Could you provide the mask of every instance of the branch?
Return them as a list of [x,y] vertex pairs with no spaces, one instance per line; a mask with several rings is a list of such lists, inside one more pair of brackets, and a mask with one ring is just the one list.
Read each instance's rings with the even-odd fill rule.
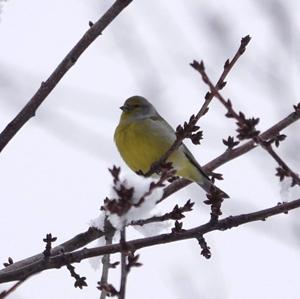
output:
[[16,283],[10,288],[7,290],[0,293],[0,299],[4,299],[5,298],[15,291],[21,284],[23,284],[26,279],[22,279],[24,280],[21,280]]
[[[102,256],[102,265],[103,263],[102,273],[99,285],[102,286],[107,285],[108,283],[108,279],[109,269],[115,266],[116,265],[112,266],[112,264],[110,262],[110,256],[109,254]],[[105,235],[106,245],[111,245],[113,240],[113,235],[114,237],[115,230],[112,226],[106,216],[104,225]],[[107,294],[105,287],[101,292],[100,299],[105,299]]]
[[91,28],[87,31],[79,41],[61,62],[47,80],[42,83],[40,87],[30,100],[12,121],[7,126],[0,135],[0,153],[8,143],[29,119],[34,116],[38,108],[66,73],[76,62],[81,55],[96,38],[101,35],[104,29],[120,14],[122,10],[132,2],[132,0],[116,0],[114,3],[106,12],[95,24],[91,24]]
[[189,200],[185,203],[185,205],[181,207],[177,205],[174,207],[172,211],[159,216],[153,216],[149,218],[145,219],[135,220],[131,221],[128,225],[135,226],[143,226],[150,223],[161,222],[167,221],[170,220],[180,220],[186,216],[182,213],[188,212],[193,210],[194,203]]
[[[197,238],[210,232],[218,230],[222,231],[248,223],[256,221],[264,221],[266,218],[283,213],[287,213],[289,211],[300,207],[300,199],[292,201],[278,204],[270,208],[251,213],[234,216],[230,216],[213,223],[210,222],[205,224],[188,230],[184,230],[179,233],[175,233],[163,234],[147,238],[138,239],[126,242],[126,247],[131,251],[135,251],[139,249],[161,244],[165,244],[182,240]],[[42,260],[37,261],[22,268],[6,273],[0,270],[0,283],[23,279],[30,274],[35,274],[48,269],[59,268],[63,266],[67,263],[77,263],[85,259],[101,255],[110,254],[120,252],[124,249],[124,245],[120,243],[105,246],[97,247],[89,249],[85,248],[71,253],[60,254],[55,256],[50,257],[47,263]]]
[[[88,286],[86,281],[86,277],[82,276],[80,276],[77,272],[76,274],[75,267],[72,265],[71,265],[67,259],[65,259],[65,263],[66,267],[68,270],[72,278],[73,277],[75,279],[74,286],[76,289],[77,287],[81,289]],[[64,257],[64,254],[63,255]]]
[[[207,84],[210,90],[211,94],[215,96],[224,106],[228,111],[226,115],[228,117],[233,118],[237,121],[239,136],[238,134],[239,139],[245,139],[250,138],[257,143],[272,156],[275,161],[281,166],[286,173],[287,176],[291,176],[293,180],[293,184],[296,184],[300,186],[300,179],[298,175],[293,171],[273,149],[270,142],[260,136],[256,136],[260,133],[255,128],[255,126],[259,120],[258,118],[246,119],[243,113],[237,113],[234,109],[230,100],[226,101],[219,91],[212,83],[205,70],[204,64],[202,62],[200,67],[197,68],[202,77],[204,83]],[[295,113],[297,113],[297,109],[295,109]]]
[[[104,232],[101,231],[91,226],[86,232],[81,233],[77,235],[71,239],[55,247],[51,251],[51,256],[57,255],[63,252],[71,252],[82,247],[91,242],[103,236],[104,236]],[[18,262],[14,262],[14,263],[1,270],[0,273],[5,273],[19,269],[31,264],[37,261],[41,261],[45,258],[43,253],[41,253],[25,259]]]
[[[257,143],[251,140],[229,151],[226,150],[225,152],[202,167],[205,172],[210,172],[222,165],[244,154],[257,147]],[[290,125],[299,120],[300,116],[300,109],[290,114],[286,117],[258,136],[264,140],[267,140],[271,138],[275,138],[278,134],[281,131]],[[191,181],[184,179],[178,179],[165,188],[162,198],[158,202],[162,201],[174,193],[192,183]]]
[[[298,174],[297,174],[293,171],[291,169],[274,150],[271,144],[266,144],[262,142],[260,142],[261,146],[267,151],[284,171],[284,176],[289,176],[291,177],[293,181],[292,183],[293,187],[296,183],[299,187],[300,185],[300,179]],[[284,179],[281,177],[280,168],[277,168],[278,174],[276,175],[280,176],[280,180]]]
[[121,244],[123,248],[121,251],[121,279],[119,295],[118,294],[119,299],[125,299],[126,286],[128,273],[126,258],[127,257],[126,248],[126,229],[124,225],[124,227],[120,233],[121,235],[120,240],[120,244]]
[[[184,129],[181,128],[180,133],[178,132],[179,130],[176,131],[176,139],[169,149],[161,156],[159,160],[154,162],[151,166],[148,172],[144,176],[150,176],[158,170],[161,165],[165,163],[172,153],[181,145],[182,141],[190,135],[194,130],[196,124],[201,117],[208,111],[208,107],[210,103],[214,96],[213,94],[209,93],[205,97],[205,101],[196,116],[192,116],[189,122],[184,127]],[[236,53],[230,62],[229,59],[225,62],[224,69],[217,83],[215,88],[219,90],[223,88],[226,84],[225,79],[234,65],[240,57],[244,52],[247,46],[251,39],[249,35],[241,39],[241,43]],[[190,66],[196,67],[197,62],[195,61]]]

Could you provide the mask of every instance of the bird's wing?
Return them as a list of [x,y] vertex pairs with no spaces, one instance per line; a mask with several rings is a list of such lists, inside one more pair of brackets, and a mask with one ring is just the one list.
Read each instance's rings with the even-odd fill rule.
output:
[[207,176],[207,175],[203,170],[199,163],[196,160],[192,154],[187,147],[183,144],[182,147],[183,145],[183,150],[185,155],[190,162],[194,165],[201,174],[203,176],[209,180],[211,179]]
[[176,139],[176,137],[174,129],[158,114],[157,115],[150,117],[151,123],[152,123],[152,127],[153,129],[155,128],[160,134],[164,136],[165,140],[170,143],[170,147],[172,144]]
[[[158,113],[156,116],[152,116],[151,119],[156,125],[159,125],[161,132],[166,138],[166,136],[170,139],[171,145],[170,143],[170,147],[172,144],[176,139],[176,135],[174,129],[169,125],[167,121],[165,121]],[[183,151],[188,160],[194,165],[201,174],[202,175],[209,180],[210,180],[206,173],[203,170],[192,154],[186,146],[186,145],[182,143],[182,145]]]

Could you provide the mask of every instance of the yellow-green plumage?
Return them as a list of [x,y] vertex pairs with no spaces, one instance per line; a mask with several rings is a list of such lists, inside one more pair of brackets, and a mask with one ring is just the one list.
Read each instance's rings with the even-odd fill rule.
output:
[[[123,112],[121,116],[119,124],[115,131],[114,138],[118,149],[123,159],[130,168],[135,172],[140,171],[147,173],[154,162],[159,160],[162,155],[169,149],[174,142],[176,138],[175,132],[171,126],[159,115],[153,106],[144,98],[137,95],[126,100],[124,104],[121,108]],[[197,183],[209,193],[212,187],[216,188],[209,179],[186,146],[183,143],[179,148],[172,153],[168,160],[170,161],[177,172],[176,174]],[[226,195],[227,194],[222,191]]]
[[[157,161],[171,146],[175,139],[175,133],[174,138],[166,137],[161,131],[160,124],[154,124],[154,122],[162,122],[159,120],[146,119],[144,120],[140,120],[133,123],[128,123],[124,122],[125,124],[120,123],[115,132],[115,141],[119,151],[123,159],[132,170],[136,172],[140,170],[144,173],[148,172],[153,162]],[[169,157],[168,161],[171,161],[177,171],[177,175],[184,177],[193,181],[200,181],[201,177],[198,171],[188,159],[182,151],[177,150]]]
[[169,143],[164,140],[154,132],[150,129],[150,134],[145,132],[149,131],[150,124],[151,120],[147,119],[133,123],[125,124],[124,125],[120,124],[117,128],[115,135],[115,139],[116,143],[121,155],[124,160],[132,170],[136,171],[141,170],[144,174],[148,171],[151,165],[151,161],[153,162],[159,159],[162,154],[170,147]]

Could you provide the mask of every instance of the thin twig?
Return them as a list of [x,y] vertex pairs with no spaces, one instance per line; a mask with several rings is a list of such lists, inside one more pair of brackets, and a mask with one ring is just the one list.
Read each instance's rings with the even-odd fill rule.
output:
[[145,219],[135,220],[131,221],[128,225],[134,225],[143,226],[150,223],[161,222],[169,220],[180,220],[186,216],[182,213],[185,213],[193,210],[194,202],[191,202],[191,200],[189,200],[183,205],[185,206],[180,207],[176,205],[171,212],[166,213],[160,216],[153,216],[149,218]]
[[[238,49],[231,61],[227,59],[224,65],[224,69],[222,73],[215,86],[216,90],[221,90],[226,84],[225,80],[227,76],[237,61],[242,55],[245,51],[251,39],[252,38],[248,35],[241,39],[240,47]],[[201,62],[200,64],[195,60],[190,64],[193,68],[197,70],[200,66],[201,69]],[[212,99],[215,96],[211,93],[208,97]]]
[[292,170],[291,169],[282,159],[274,150],[271,144],[267,144],[265,143],[261,140],[260,142],[259,140],[260,145],[269,153],[278,164],[280,166],[286,171],[288,176],[290,176],[293,180],[293,184],[298,184],[296,185],[300,186],[300,180],[299,175]]
[[50,233],[45,236],[47,237],[42,240],[46,243],[45,251],[44,249],[43,254],[46,260],[47,259],[51,256],[49,255],[51,255],[52,243],[56,241],[57,239],[56,237],[52,237],[52,234]]
[[[222,154],[206,164],[202,167],[204,171],[208,173],[212,171],[222,165],[236,158],[241,156],[257,147],[257,143],[251,140],[229,151],[227,150]],[[267,140],[275,137],[284,129],[300,119],[300,111],[297,111],[290,114],[286,117],[258,136],[264,140]],[[165,188],[162,198],[158,202],[162,201],[174,193],[192,183],[191,181],[184,179],[180,178],[175,181]]]
[[[185,128],[184,134],[178,135],[176,139],[169,149],[161,156],[159,160],[154,162],[151,166],[148,172],[143,175],[150,176],[157,171],[162,164],[165,163],[172,153],[180,146],[182,142],[188,135],[199,120],[207,111],[210,103],[214,96],[214,95],[209,93],[205,96],[205,100],[202,106],[194,118],[192,118]],[[241,56],[244,52],[247,46],[251,39],[249,35],[243,38],[242,38],[240,46],[231,61],[227,60],[225,63],[223,71],[217,83],[215,88],[219,90],[223,88],[226,84],[225,79],[236,62]],[[190,65],[195,68],[202,66],[196,60]]]
[[[88,230],[82,233],[78,234],[74,237],[67,241],[55,247],[51,251],[51,256],[59,254],[63,252],[71,252],[80,248],[101,237],[104,236],[104,232],[101,231],[91,226]],[[1,270],[0,272],[7,272],[22,268],[33,263],[33,262],[40,261],[44,260],[44,253],[39,254],[35,255],[23,260],[16,262]]]
[[171,220],[170,215],[170,213],[166,213],[160,216],[153,216],[149,218],[145,219],[135,220],[131,221],[128,225],[133,226],[143,226],[147,224],[153,223],[162,222],[166,221]]
[[0,293],[0,299],[4,299],[5,298],[15,291],[21,284],[23,284],[26,279],[23,279],[19,281],[12,286],[7,290]]
[[119,295],[119,299],[125,299],[125,297],[127,278],[128,272],[126,259],[127,259],[126,240],[126,227],[124,226],[120,233],[120,243],[123,248],[122,247],[121,254],[121,278]]
[[81,55],[96,38],[101,35],[104,29],[121,13],[124,8],[130,4],[134,0],[116,0],[114,3],[95,24],[94,23],[91,27],[65,57],[46,81],[42,83],[40,87],[30,100],[11,122],[7,126],[0,135],[0,153],[8,143],[29,119],[34,116],[38,108],[66,73],[76,62]]
[[[107,254],[102,257],[102,263],[103,267],[102,268],[102,272],[100,281],[100,285],[106,285],[109,283],[108,282],[109,269],[112,267],[110,261],[110,254]],[[107,216],[105,219],[104,226],[106,245],[111,245],[115,231],[107,218]],[[104,288],[101,292],[100,297],[100,299],[105,299],[107,295],[107,293]]]
[[201,248],[201,255],[203,255],[206,259],[210,259],[211,257],[211,253],[210,248],[207,244],[206,240],[204,239],[203,235],[200,235],[197,239],[199,244]]
[[[207,223],[197,227],[177,233],[162,234],[156,236],[128,241],[126,242],[126,246],[132,251],[151,246],[165,244],[182,240],[195,238],[213,231],[222,230],[222,231],[248,223],[256,221],[260,221],[272,216],[285,213],[285,214],[289,211],[300,207],[300,199],[289,202],[285,202],[277,205],[270,208],[251,213],[234,216],[230,216],[220,220],[215,223]],[[61,254],[51,257],[46,265],[43,261],[37,261],[22,268],[6,273],[0,272],[0,283],[23,279],[29,273],[33,274],[41,272],[47,269],[59,268],[65,265],[67,259],[68,263],[76,263],[85,259],[106,254],[110,254],[120,252],[124,249],[124,245],[119,243],[106,246],[97,247],[89,249],[85,248],[71,253]]]
[[[238,123],[242,124],[245,123],[245,119],[246,118],[242,117],[241,113],[237,113],[232,106],[231,102],[230,101],[226,101],[225,99],[221,94],[215,87],[210,79],[207,74],[203,64],[203,67],[198,69],[197,69],[200,73],[202,75],[203,81],[210,88],[211,94],[214,94],[225,107],[232,118],[233,117]],[[261,147],[269,153],[273,158],[283,169],[287,171],[288,175],[292,177],[294,183],[300,186],[300,180],[299,175],[296,174],[283,160],[273,149],[270,143],[266,142],[266,140],[259,136],[253,136],[252,138],[254,142],[258,143]]]
[[88,286],[86,281],[86,277],[82,276],[81,276],[75,271],[75,267],[69,263],[67,259],[65,257],[65,261],[66,267],[68,270],[72,278],[73,276],[74,280],[75,278],[74,287],[77,288],[83,289],[83,287],[87,287]]

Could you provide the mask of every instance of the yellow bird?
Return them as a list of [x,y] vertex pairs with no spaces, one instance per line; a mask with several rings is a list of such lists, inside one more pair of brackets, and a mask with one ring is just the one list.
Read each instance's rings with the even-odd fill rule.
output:
[[[120,121],[115,131],[114,139],[121,156],[128,166],[135,172],[140,171],[147,173],[154,162],[160,159],[161,156],[169,149],[176,139],[175,131],[158,113],[152,104],[142,96],[134,96],[127,99],[124,104],[119,108],[123,111],[121,115]],[[208,193],[214,188],[218,189],[213,184],[204,172],[192,154],[183,143],[180,147],[171,154],[167,161],[172,163],[177,175],[197,183]],[[229,196],[221,190],[224,198]]]

